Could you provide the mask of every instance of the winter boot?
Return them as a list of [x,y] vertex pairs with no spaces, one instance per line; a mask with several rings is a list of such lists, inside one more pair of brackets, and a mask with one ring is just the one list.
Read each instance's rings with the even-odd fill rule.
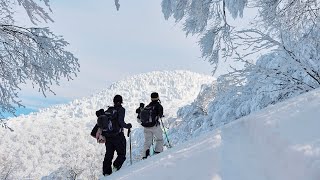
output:
[[121,168],[119,168],[115,166],[113,166],[112,169],[112,173],[113,173],[119,170]]
[[146,159],[150,154],[150,150],[148,150],[150,149],[146,150],[146,156],[141,159]]

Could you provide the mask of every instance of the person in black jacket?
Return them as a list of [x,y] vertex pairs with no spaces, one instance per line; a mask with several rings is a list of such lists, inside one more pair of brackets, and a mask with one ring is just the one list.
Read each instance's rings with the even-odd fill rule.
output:
[[140,118],[140,113],[141,111],[144,107],[145,106],[144,103],[140,103],[140,104],[139,108],[136,109],[136,113],[139,115],[137,115],[137,119],[138,123],[141,123]]
[[[131,123],[126,123],[124,122],[125,114],[125,110],[122,106],[121,104],[123,103],[122,96],[118,95],[116,95],[113,100],[114,104],[114,107],[117,111],[117,121],[120,128],[118,133],[112,136],[105,136],[106,141],[105,145],[106,147],[106,151],[103,163],[103,174],[104,176],[109,175],[112,173],[112,160],[114,156],[114,152],[116,151],[117,153],[117,157],[113,163],[113,168],[115,171],[119,170],[126,159],[126,140],[124,135],[123,128],[129,129],[133,127],[132,126]],[[102,135],[104,135],[103,133],[102,131]]]

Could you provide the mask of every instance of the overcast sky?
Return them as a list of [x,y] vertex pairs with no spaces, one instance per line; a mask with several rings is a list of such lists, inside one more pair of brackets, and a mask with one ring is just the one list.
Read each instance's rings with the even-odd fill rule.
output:
[[120,11],[116,11],[113,0],[70,0],[66,1],[60,0],[51,1],[52,16],[55,22],[47,24],[41,24],[41,26],[49,26],[53,32],[63,36],[71,44],[68,48],[79,60],[81,67],[77,77],[71,82],[61,82],[60,86],[53,86],[56,96],[48,93],[46,98],[35,89],[25,86],[19,96],[28,108],[37,109],[43,107],[47,107],[52,104],[63,103],[69,102],[73,99],[88,96],[105,88],[111,83],[132,75],[157,70],[175,70],[177,69],[188,70],[199,73],[210,74],[212,69],[209,63],[200,58],[200,51],[197,42],[197,37],[186,37],[184,33],[181,29],[181,24],[177,24],[172,20],[166,21],[161,11],[161,0],[120,1],[121,6]]

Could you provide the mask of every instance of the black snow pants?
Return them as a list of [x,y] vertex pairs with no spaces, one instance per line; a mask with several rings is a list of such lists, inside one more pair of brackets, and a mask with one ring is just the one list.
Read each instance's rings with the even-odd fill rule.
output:
[[113,166],[119,170],[126,159],[126,141],[123,131],[116,136],[112,137],[108,137],[107,136],[105,145],[106,147],[106,151],[103,163],[103,175],[110,175],[112,172],[112,166],[111,168],[113,158],[114,156],[114,151],[118,152],[117,153],[117,156],[114,162],[113,161]]

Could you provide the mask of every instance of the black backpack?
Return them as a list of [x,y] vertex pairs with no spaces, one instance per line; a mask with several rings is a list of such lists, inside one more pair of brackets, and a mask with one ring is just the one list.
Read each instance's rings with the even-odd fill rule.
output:
[[156,108],[155,104],[154,106],[147,105],[149,106],[144,107],[146,108],[141,109],[140,115],[141,125],[144,127],[151,127],[155,126],[158,122],[159,117],[158,116],[155,108]]
[[109,107],[105,112],[105,114],[98,117],[97,123],[98,127],[102,129],[102,135],[106,137],[111,137],[116,135],[120,133],[121,129],[118,120],[118,113],[117,109],[113,107]]

